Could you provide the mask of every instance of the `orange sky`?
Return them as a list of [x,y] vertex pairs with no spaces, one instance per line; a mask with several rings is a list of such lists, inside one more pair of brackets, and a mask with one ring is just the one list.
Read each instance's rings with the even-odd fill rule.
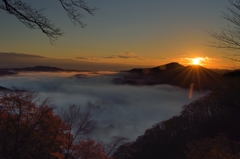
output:
[[228,23],[221,17],[221,13],[229,3],[226,1],[212,1],[206,0],[190,2],[186,0],[179,1],[175,0],[171,1],[150,1],[140,0],[136,3],[127,1],[110,2],[106,0],[99,1],[95,0],[91,0],[89,4],[100,8],[93,17],[86,14],[82,21],[88,25],[83,29],[78,26],[74,26],[68,18],[65,12],[60,8],[56,7],[53,9],[55,2],[50,2],[46,0],[36,2],[32,2],[35,7],[41,6],[46,8],[46,15],[59,27],[64,31],[64,36],[60,37],[52,46],[48,39],[41,31],[29,29],[19,22],[16,18],[1,11],[0,18],[5,22],[0,24],[0,52],[11,52],[38,55],[51,58],[60,59],[69,59],[80,62],[101,63],[112,63],[121,65],[156,66],[172,62],[178,62],[184,65],[190,64],[189,59],[199,57],[207,60],[202,61],[202,65],[209,68],[226,68],[236,64],[222,57],[226,54],[231,52],[206,46],[211,39],[208,35],[206,31],[213,30],[217,30],[221,27],[225,27]]

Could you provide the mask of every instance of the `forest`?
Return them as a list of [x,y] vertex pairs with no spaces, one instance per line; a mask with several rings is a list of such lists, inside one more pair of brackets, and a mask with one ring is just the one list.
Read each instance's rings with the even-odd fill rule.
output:
[[113,137],[110,143],[104,144],[85,137],[89,134],[96,124],[96,121],[91,119],[91,115],[89,111],[81,111],[79,106],[69,105],[66,109],[62,109],[57,115],[54,111],[55,106],[50,103],[49,99],[40,100],[37,93],[23,90],[14,89],[14,90],[1,93],[0,100],[0,159],[28,159],[33,158],[38,159],[42,158],[51,159],[65,159],[69,158],[94,159],[104,159],[111,158],[114,149],[128,139],[121,137]]
[[228,158],[235,159],[240,158],[239,148],[240,150],[240,124],[239,126],[240,119],[239,115],[240,111],[239,87],[237,88],[227,88],[223,90],[214,91],[210,94],[195,101],[188,105],[184,105],[180,114],[169,119],[156,124],[151,128],[145,131],[143,135],[138,137],[134,142],[125,144],[120,146],[115,154],[116,158],[124,158],[143,159],[147,158],[182,159],[211,159]]

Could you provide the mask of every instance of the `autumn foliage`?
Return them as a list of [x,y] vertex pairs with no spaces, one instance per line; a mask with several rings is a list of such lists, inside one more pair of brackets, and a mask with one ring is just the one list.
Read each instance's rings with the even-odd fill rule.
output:
[[88,159],[107,159],[107,153],[106,155],[104,147],[99,143],[96,143],[94,140],[90,139],[85,141],[83,140],[81,140],[76,146],[75,150],[76,152],[74,153],[77,155],[73,157]]
[[59,115],[54,113],[54,106],[50,104],[48,99],[41,101],[36,93],[18,90],[15,90],[11,92],[2,93],[0,96],[0,158],[7,159],[48,159],[65,159],[69,158],[74,159],[102,159],[107,157],[104,151],[104,147],[100,144],[90,139],[86,139],[82,136],[90,132],[96,122],[92,120],[89,112],[81,112],[80,109],[73,105],[69,106],[70,107],[62,112],[65,112]]

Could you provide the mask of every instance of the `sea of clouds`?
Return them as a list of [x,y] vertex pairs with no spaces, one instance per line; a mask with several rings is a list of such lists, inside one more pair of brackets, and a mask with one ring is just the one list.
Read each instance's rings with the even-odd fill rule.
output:
[[19,73],[18,75],[10,76],[4,76],[0,78],[0,85],[4,87],[11,88],[15,87],[32,91],[37,91],[42,99],[49,97],[56,106],[56,112],[63,108],[71,104],[81,106],[82,110],[90,109],[92,116],[98,123],[96,129],[92,132],[92,137],[97,140],[108,141],[113,136],[121,136],[129,138],[133,140],[144,133],[144,131],[156,123],[162,121],[179,114],[184,104],[188,104],[193,101],[209,93],[210,92],[193,92],[192,99],[189,99],[189,90],[187,90],[168,85],[144,86],[117,85],[112,82],[112,79],[123,75],[115,72],[89,72],[57,73],[31,73]]

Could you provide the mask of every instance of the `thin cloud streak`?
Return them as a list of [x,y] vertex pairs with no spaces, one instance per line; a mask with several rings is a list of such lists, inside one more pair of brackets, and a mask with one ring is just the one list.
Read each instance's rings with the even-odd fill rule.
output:
[[120,55],[114,55],[106,57],[104,58],[113,59],[144,59],[142,57],[138,56],[133,52],[122,52],[124,53],[120,53]]
[[71,73],[60,74],[58,73],[32,73],[30,74],[22,73],[16,76],[1,77],[0,80],[1,86],[11,88],[13,85],[19,88],[22,88],[33,91],[38,91],[42,98],[50,97],[57,107],[56,111],[60,110],[60,108],[65,107],[70,104],[80,105],[83,110],[90,109],[92,113],[93,118],[97,120],[98,125],[91,136],[95,139],[105,141],[109,140],[111,136],[121,136],[128,137],[133,140],[138,136],[143,134],[146,129],[149,128],[156,123],[169,118],[175,115],[178,115],[183,105],[187,104],[200,97],[207,94],[209,92],[192,92],[192,99],[187,98],[190,91],[167,85],[145,86],[116,85],[112,83],[112,79],[120,75],[111,73],[103,75],[99,74],[89,74],[86,72],[81,74]]
[[91,60],[95,61],[99,60],[99,59],[92,57],[76,57],[77,60]]
[[6,59],[19,58],[45,58],[45,57],[37,55],[34,55],[21,53],[7,52],[9,53],[4,52],[0,52],[1,59],[2,58]]

